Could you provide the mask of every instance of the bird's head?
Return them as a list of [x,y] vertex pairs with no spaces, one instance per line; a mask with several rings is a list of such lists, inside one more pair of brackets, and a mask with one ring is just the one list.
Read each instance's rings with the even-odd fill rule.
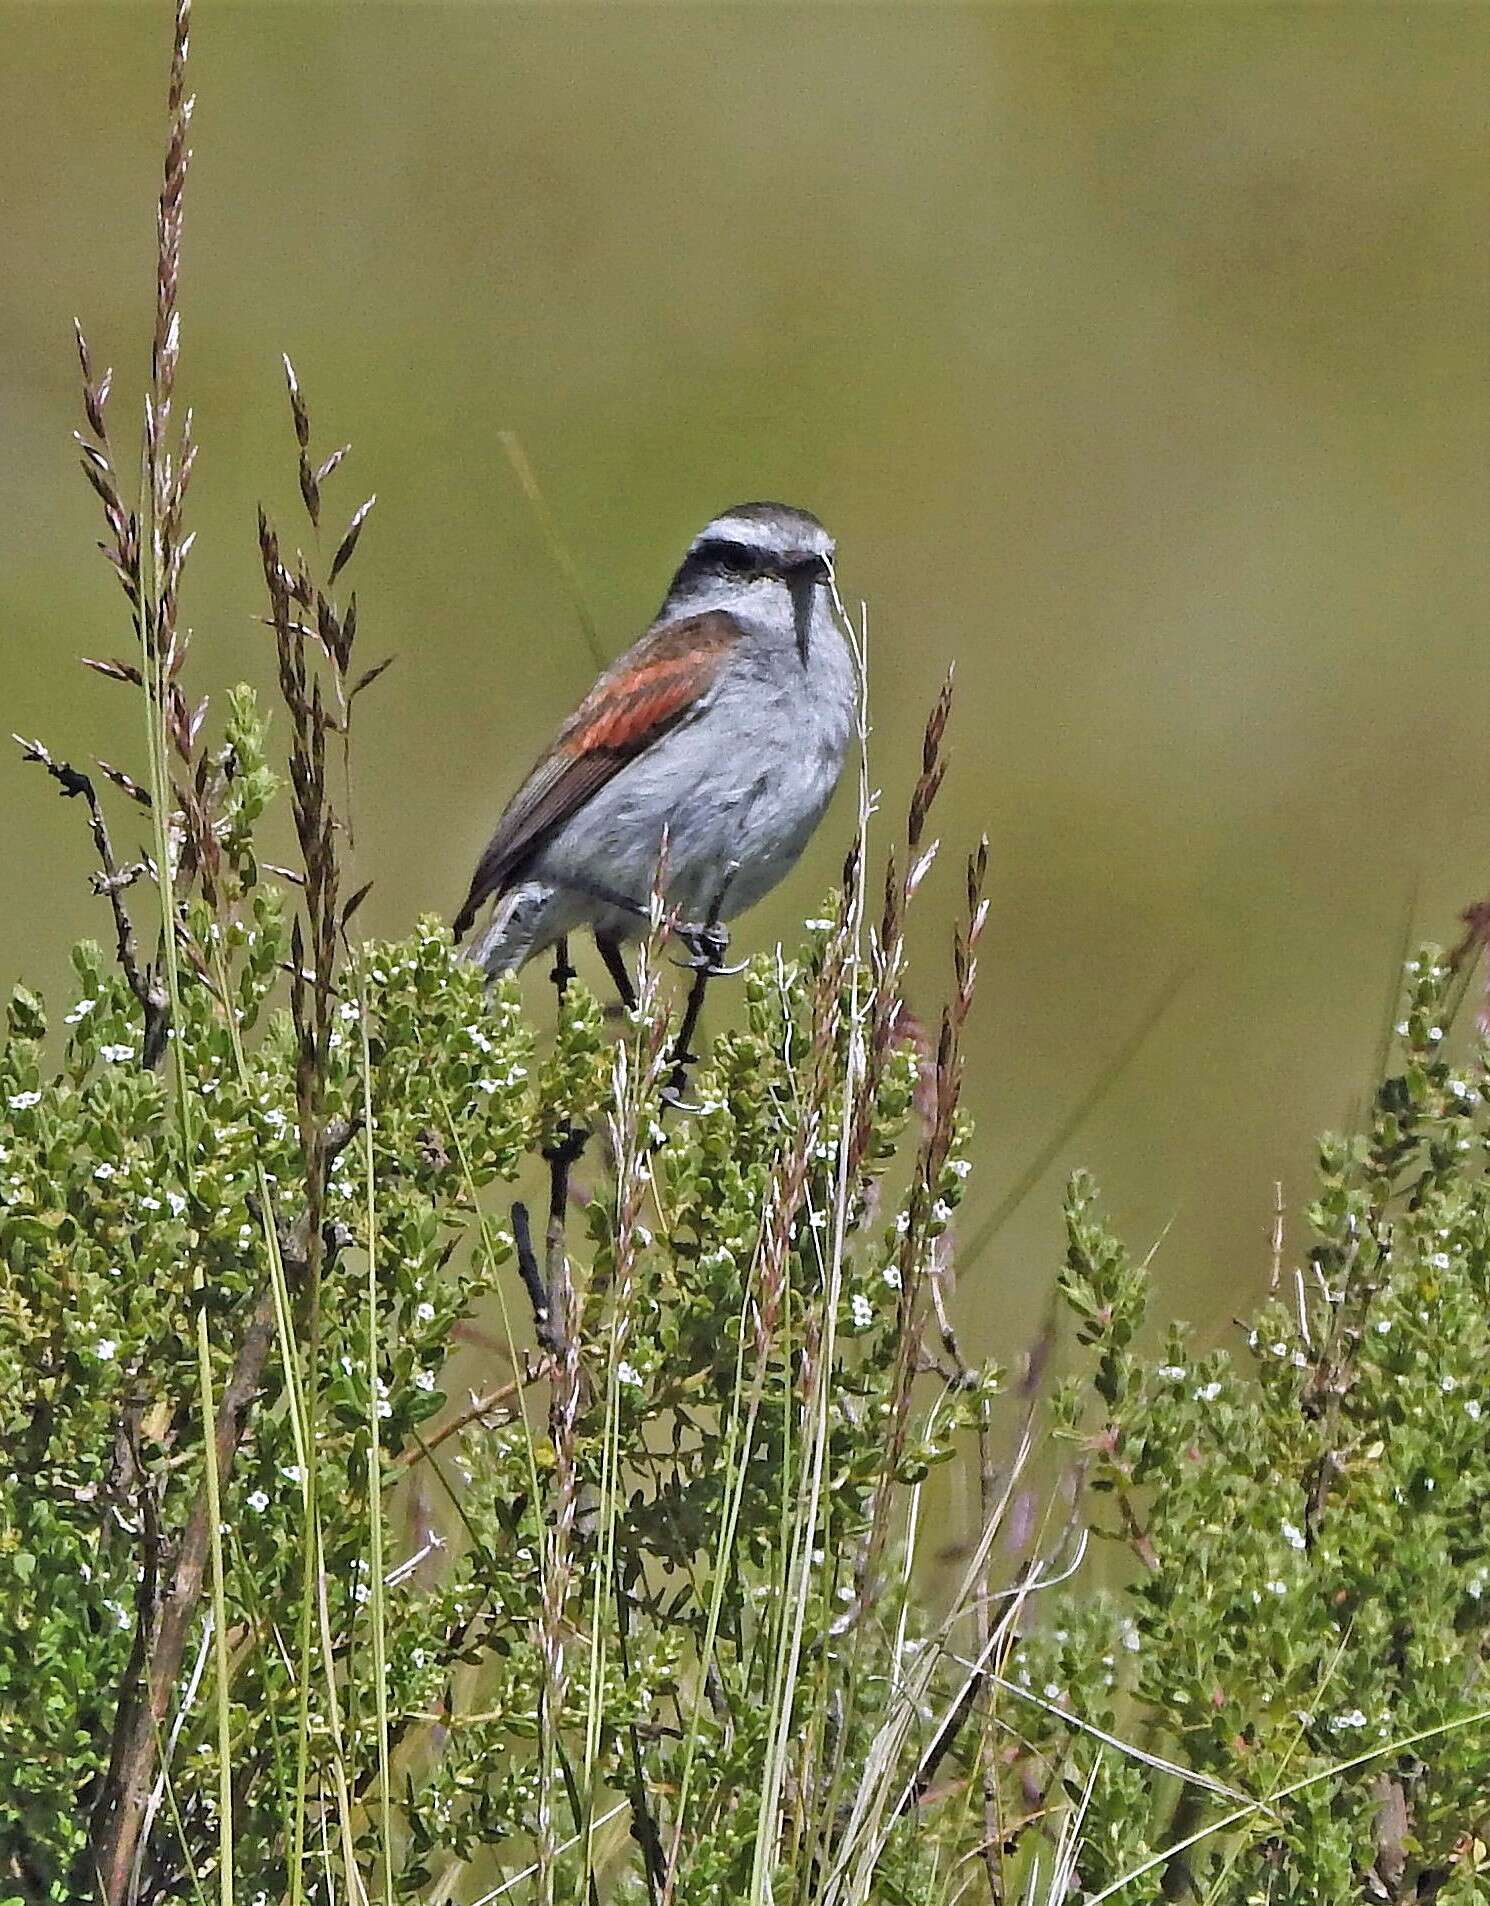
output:
[[820,589],[826,592],[831,582],[835,542],[814,515],[779,503],[759,502],[736,505],[717,516],[696,535],[670,585],[666,607],[686,612],[696,604],[747,609],[783,592],[790,601],[798,643],[805,657],[812,612]]

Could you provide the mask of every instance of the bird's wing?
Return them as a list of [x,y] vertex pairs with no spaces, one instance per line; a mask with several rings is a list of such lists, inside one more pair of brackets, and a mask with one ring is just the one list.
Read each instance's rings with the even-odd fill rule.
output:
[[546,840],[629,761],[687,715],[708,692],[741,634],[737,621],[717,610],[654,627],[608,669],[563,726],[553,746],[535,766],[505,810],[481,858],[453,928],[457,940],[468,930],[485,899],[505,888]]

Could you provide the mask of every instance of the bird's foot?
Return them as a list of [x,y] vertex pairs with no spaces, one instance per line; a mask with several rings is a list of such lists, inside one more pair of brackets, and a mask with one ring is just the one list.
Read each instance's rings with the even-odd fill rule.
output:
[[[703,1110],[701,1106],[688,1100],[684,1097],[687,1073],[681,1083],[675,1083],[671,1080],[664,1084],[659,1097],[659,1106],[662,1111],[671,1111],[686,1116],[696,1116]],[[687,1060],[680,1062],[686,1067]]]
[[732,977],[745,970],[746,962],[724,965],[724,956],[728,949],[729,937],[726,929],[717,920],[699,924],[680,924],[672,930],[688,951],[689,958],[674,961],[675,965],[708,978]]

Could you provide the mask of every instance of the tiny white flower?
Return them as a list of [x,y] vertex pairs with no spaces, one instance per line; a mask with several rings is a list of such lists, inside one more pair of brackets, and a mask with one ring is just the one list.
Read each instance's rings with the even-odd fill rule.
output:
[[1452,1393],[1457,1387],[1457,1380],[1451,1375],[1446,1375],[1441,1379],[1440,1386],[1441,1391],[1446,1394]]
[[966,1179],[971,1173],[972,1165],[970,1160],[959,1158],[950,1161],[948,1168],[958,1179]]
[[628,1360],[622,1359],[617,1368],[617,1380],[622,1384],[640,1388],[643,1382],[641,1374]]
[[1289,1545],[1297,1550],[1303,1550],[1306,1546],[1306,1539],[1302,1531],[1289,1521],[1285,1520],[1281,1523],[1281,1531],[1285,1540]]
[[303,1482],[303,1469],[297,1462],[287,1465],[282,1465],[280,1471],[281,1475],[292,1483],[299,1484]]
[[1130,1622],[1123,1627],[1120,1638],[1122,1647],[1129,1652],[1139,1652],[1141,1645],[1141,1640],[1136,1625]]
[[873,1307],[868,1297],[861,1293],[855,1293],[851,1299],[852,1319],[854,1327],[860,1330],[867,1329],[873,1322]]
[[1397,1036],[1404,1038],[1408,1036],[1409,1030],[1409,1025],[1408,1020],[1404,1019],[1397,1022],[1394,1029]]
[[1436,1025],[1429,1028],[1429,1038],[1433,1041],[1440,1041],[1444,1036],[1444,1029],[1440,1026]]
[[484,1077],[476,1081],[477,1089],[489,1095],[495,1094],[499,1089],[498,1081],[494,1078]]
[[1451,1267],[1451,1259],[1449,1253],[1439,1252],[1431,1255],[1429,1261],[1431,1266],[1436,1269],[1446,1271]]
[[360,1016],[360,1008],[357,1002],[348,1000],[339,1007],[339,1017],[346,1022],[356,1022]]
[[1280,1340],[1271,1344],[1271,1352],[1274,1357],[1279,1358],[1285,1358],[1288,1354],[1288,1345]]
[[831,931],[834,923],[828,918],[809,918],[804,921],[804,929],[810,932]]
[[40,1091],[23,1091],[9,1096],[7,1101],[11,1110],[23,1110],[34,1106],[40,1102],[41,1095]]
[[100,1057],[111,1063],[125,1063],[135,1058],[134,1049],[131,1044],[119,1043],[117,1044],[106,1044],[100,1047]]
[[1474,1421],[1479,1421],[1481,1416],[1481,1404],[1477,1399],[1471,1398],[1465,1401],[1464,1408],[1467,1415]]
[[117,1341],[110,1338],[102,1338],[94,1344],[94,1353],[99,1359],[107,1361],[113,1359],[117,1352]]
[[116,1166],[106,1161],[94,1168],[93,1176],[96,1180],[105,1181],[113,1178],[116,1174]]
[[168,1191],[166,1195],[168,1204],[173,1215],[180,1217],[185,1213],[187,1206],[187,1200],[181,1193],[174,1191]]
[[483,1053],[490,1053],[493,1048],[492,1041],[478,1026],[472,1025],[467,1028],[467,1034],[473,1044]]
[[416,1373],[414,1381],[417,1388],[427,1393],[433,1392],[436,1385],[435,1373],[431,1370],[421,1370]]
[[1390,1320],[1384,1318],[1378,1320],[1375,1327],[1378,1334],[1385,1335],[1391,1331],[1392,1325]]
[[1194,1393],[1196,1399],[1207,1403],[1215,1400],[1221,1394],[1222,1386],[1221,1381],[1212,1381],[1196,1389]]
[[269,1496],[263,1489],[256,1489],[247,1498],[248,1506],[257,1513],[262,1513],[269,1505]]
[[377,1412],[379,1418],[390,1418],[394,1407],[389,1399],[383,1398],[378,1401]]
[[1362,1727],[1367,1724],[1367,1716],[1357,1707],[1333,1718],[1330,1723],[1332,1730],[1337,1731]]
[[411,1651],[410,1659],[415,1668],[424,1668],[426,1661],[426,1652],[421,1648],[416,1648]]
[[1282,1579],[1273,1579],[1266,1583],[1267,1589],[1276,1596],[1283,1597],[1287,1592],[1287,1585]]
[[94,999],[89,998],[79,1000],[73,1010],[64,1016],[64,1023],[75,1024],[82,1020],[88,1012],[92,1011],[98,1002]]
[[1167,1364],[1158,1367],[1156,1374],[1166,1381],[1176,1383],[1184,1381],[1187,1373],[1185,1366],[1177,1364]]
[[895,1290],[901,1289],[902,1277],[898,1266],[892,1264],[885,1267],[882,1273],[883,1280],[888,1287]]
[[416,1308],[415,1313],[416,1322],[429,1323],[433,1321],[435,1316],[435,1309],[432,1303],[423,1300]]

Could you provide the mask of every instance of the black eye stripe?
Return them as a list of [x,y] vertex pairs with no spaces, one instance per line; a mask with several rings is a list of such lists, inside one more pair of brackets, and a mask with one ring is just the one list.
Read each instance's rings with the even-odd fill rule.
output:
[[713,539],[701,545],[695,553],[695,560],[703,564],[715,565],[743,573],[758,573],[769,566],[769,558],[760,550],[735,541],[720,539]]
[[775,577],[794,585],[798,579],[808,574],[820,580],[828,574],[826,560],[819,556],[773,551],[725,537],[710,537],[690,551],[674,579],[673,588],[685,587],[703,578],[725,576],[748,580],[764,577]]

